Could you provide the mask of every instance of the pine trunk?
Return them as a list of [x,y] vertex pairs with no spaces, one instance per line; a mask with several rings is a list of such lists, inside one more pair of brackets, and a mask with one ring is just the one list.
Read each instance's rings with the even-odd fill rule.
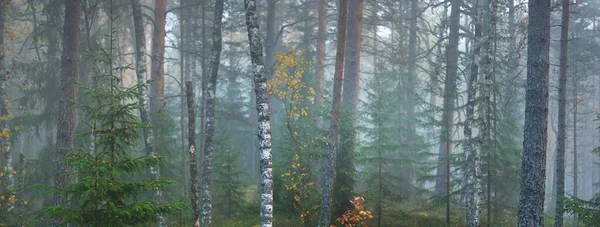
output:
[[[61,58],[61,67],[60,94],[58,112],[58,118],[56,144],[55,165],[55,187],[62,189],[70,184],[69,173],[69,166],[65,161],[68,154],[73,151],[74,135],[74,130],[76,127],[78,114],[72,103],[76,102],[78,90],[77,85],[79,78],[79,70],[78,66],[79,58],[79,38],[78,36],[81,11],[81,6],[79,0],[67,0],[66,3],[63,34],[63,50]],[[65,198],[56,192],[53,196],[53,204],[56,206],[66,205]],[[52,226],[57,226],[61,224],[63,220],[62,216],[52,219]]]
[[450,18],[449,20],[450,26],[449,42],[446,48],[446,76],[444,84],[444,96],[441,131],[438,164],[436,177],[435,194],[437,196],[448,196],[449,192],[449,182],[450,178],[449,174],[450,164],[449,160],[452,147],[452,137],[453,121],[455,108],[456,88],[456,84],[458,65],[458,50],[460,18],[460,6],[462,1],[458,0],[451,0],[451,7]]
[[344,71],[342,105],[343,111],[346,115],[344,118],[346,130],[342,130],[340,134],[340,142],[341,144],[337,158],[336,180],[334,184],[334,189],[336,196],[339,201],[338,206],[333,209],[335,217],[340,216],[347,210],[352,208],[351,202],[353,194],[355,169],[353,157],[356,147],[356,131],[355,131],[358,106],[358,98],[360,90],[359,86],[360,78],[360,59],[363,10],[363,0],[349,0],[348,5],[347,26],[346,35]]
[[204,149],[204,157],[202,177],[201,220],[201,225],[208,227],[212,225],[211,221],[212,207],[212,195],[211,191],[212,185],[212,167],[214,146],[215,120],[215,110],[216,96],[217,80],[222,47],[222,38],[221,29],[224,3],[223,0],[217,0],[215,3],[215,9],[213,25],[213,41],[210,66],[211,71],[207,86],[206,97],[206,116],[205,129],[206,131]]
[[[151,85],[150,95],[151,103],[150,101],[151,112],[156,113],[163,108],[164,100],[164,62],[166,27],[166,0],[155,0],[154,17],[154,25],[152,43],[151,78],[153,82]],[[153,119],[156,126],[158,119]]]
[[[557,150],[555,162],[556,205],[555,212],[555,227],[562,227],[564,220],[564,203],[563,199],[565,191],[565,161],[566,139],[566,94],[567,74],[568,40],[569,18],[569,10],[570,0],[562,0],[562,12],[560,50],[560,55],[558,99],[558,125],[557,146]],[[576,97],[574,97],[574,102],[576,102]]]
[[543,225],[544,200],[545,192],[545,175],[547,140],[549,73],[550,16],[551,9],[549,0],[529,0],[528,7],[529,13],[527,39],[528,46],[527,51],[527,74],[525,118],[521,178],[520,193],[518,209],[518,227],[539,227]]
[[[327,0],[319,0],[318,5],[318,35],[316,53],[315,68],[315,72],[317,81],[316,98],[316,104],[319,108],[323,102],[324,82],[325,62],[326,49],[327,29]],[[319,118],[318,126],[321,126],[321,121]]]
[[335,181],[335,176],[336,156],[338,144],[338,132],[340,121],[341,98],[343,78],[343,70],[345,54],[346,24],[347,16],[348,0],[341,0],[338,15],[337,48],[336,46],[336,59],[334,77],[333,99],[332,103],[330,129],[329,131],[327,153],[327,162],[324,181],[319,222],[318,227],[328,227],[330,226],[333,185]]
[[256,98],[256,104],[258,119],[258,136],[260,147],[261,194],[260,199],[261,212],[260,213],[260,227],[271,227],[273,216],[273,176],[272,163],[271,140],[271,133],[270,114],[268,98],[266,88],[267,77],[265,73],[265,66],[263,61],[262,44],[260,40],[258,17],[256,10],[256,0],[245,0],[246,20],[250,50],[254,79]]

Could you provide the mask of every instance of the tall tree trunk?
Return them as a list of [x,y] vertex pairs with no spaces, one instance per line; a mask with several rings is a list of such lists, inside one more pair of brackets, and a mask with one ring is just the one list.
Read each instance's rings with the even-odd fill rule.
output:
[[202,226],[211,226],[212,200],[211,187],[212,189],[212,166],[214,146],[215,114],[217,79],[220,62],[220,58],[222,49],[222,37],[221,30],[224,2],[223,0],[216,0],[215,5],[213,31],[213,41],[210,66],[211,72],[207,86],[206,99],[206,120],[205,124],[206,133],[205,137],[204,158],[202,177],[202,189],[201,222]]
[[185,133],[186,96],[186,90],[185,83],[188,79],[187,78],[188,69],[190,69],[186,67],[189,61],[187,51],[190,51],[189,46],[186,39],[188,18],[192,19],[187,12],[190,7],[186,1],[180,1],[180,7],[181,7],[178,20],[179,20],[180,30],[179,50],[180,76],[179,80],[180,88],[180,132],[181,152],[182,156],[181,163],[182,172],[184,173],[182,177],[182,186],[181,190],[184,197],[187,197],[187,182],[188,184],[187,174],[185,174],[186,158],[185,159],[188,148],[187,149],[185,145],[185,139],[186,131]]
[[[316,55],[315,66],[316,64],[315,71],[317,81],[316,98],[316,104],[319,108],[323,102],[324,82],[325,62],[326,49],[327,29],[327,0],[319,0],[318,5],[318,27]],[[318,121],[318,126],[320,127],[322,123],[320,119]]]
[[[146,156],[151,157],[156,156],[155,148],[154,133],[150,126],[151,124],[148,112],[149,105],[146,101],[147,96],[146,65],[146,55],[145,48],[146,41],[144,29],[143,16],[140,0],[131,0],[135,35],[136,61],[136,75],[139,86],[138,101],[140,105],[140,116],[142,123],[148,127],[144,127],[143,131],[144,143],[146,152]],[[160,174],[158,167],[150,167],[149,172],[152,179],[158,179]],[[162,191],[156,188],[153,193],[153,197],[158,203],[162,202]],[[162,215],[157,215],[157,217],[161,226],[166,226],[166,221]]]
[[342,104],[343,111],[345,115],[344,120],[348,129],[341,131],[340,140],[341,144],[337,158],[336,174],[337,178],[334,184],[334,189],[336,196],[340,201],[333,210],[335,217],[339,216],[352,207],[351,201],[353,194],[355,169],[354,162],[354,154],[356,147],[356,137],[355,133],[356,119],[358,108],[358,98],[360,90],[359,86],[360,78],[360,59],[363,9],[363,0],[349,0],[348,9],[345,51],[344,74]]
[[[563,200],[565,188],[565,161],[566,139],[566,94],[567,74],[568,60],[567,62],[568,52],[568,40],[569,18],[569,10],[570,0],[562,0],[561,38],[560,43],[560,64],[559,68],[560,72],[559,78],[558,101],[558,124],[557,147],[557,151],[555,159],[555,173],[556,195],[555,223],[555,227],[563,227],[564,211],[564,200]],[[574,102],[576,102],[576,97],[574,97]]]
[[206,32],[206,18],[207,4],[208,0],[202,0],[201,23],[201,28],[202,44],[200,54],[201,52],[201,59],[200,59],[202,75],[201,76],[201,86],[200,115],[200,147],[199,151],[200,161],[199,165],[201,166],[200,171],[202,170],[204,165],[203,162],[204,153],[203,155],[205,139],[204,141],[205,134],[205,130],[206,110],[205,112],[206,102],[207,79],[208,77],[207,73],[206,60],[207,45]]
[[195,113],[194,94],[194,90],[192,82],[186,82],[186,90],[188,113],[188,137],[190,161],[191,191],[191,202],[193,222],[194,227],[200,227],[199,212],[199,200],[197,163],[196,149],[195,138],[196,133],[195,130],[196,124]]
[[[164,62],[166,27],[166,0],[155,0],[154,17],[154,25],[152,43],[152,52],[151,75],[153,82],[151,85],[150,96],[151,101],[150,104],[150,109],[152,113],[157,113],[162,107],[164,103]],[[153,118],[153,122],[156,124],[159,120]]]
[[476,0],[471,13],[472,19],[475,24],[475,35],[473,39],[473,43],[470,72],[470,76],[467,85],[467,95],[466,116],[463,129],[464,133],[464,139],[463,146],[467,159],[466,163],[465,178],[466,184],[465,191],[466,213],[466,225],[469,227],[477,227],[480,210],[481,197],[480,172],[480,153],[474,143],[472,133],[472,125],[474,121],[474,111],[476,100],[478,74],[480,61],[480,41],[482,34],[481,23],[481,19],[479,15],[479,11],[481,7],[480,0]]
[[491,217],[492,213],[491,202],[491,185],[493,177],[492,174],[492,163],[493,153],[492,144],[493,144],[491,132],[492,122],[492,110],[493,104],[491,98],[494,80],[494,61],[495,47],[496,17],[497,5],[496,0],[484,0],[483,32],[485,36],[482,42],[481,50],[481,56],[484,77],[481,84],[482,99],[483,103],[480,113],[482,120],[480,120],[480,134],[479,139],[481,150],[485,152],[487,156],[487,185],[486,190],[487,194],[486,198],[487,212],[487,220],[488,226],[491,226]]
[[278,0],[267,0],[267,14],[266,29],[265,52],[265,65],[266,69],[267,79],[271,79],[273,77],[274,55],[275,46],[276,42],[276,38],[277,34],[275,29],[276,25],[275,26],[276,7]]
[[[19,170],[20,172],[18,178],[18,191],[17,198],[19,198],[17,213],[18,211],[18,220],[19,226],[25,226],[25,199],[26,175],[27,161],[24,153],[21,150],[19,157]],[[22,141],[26,139],[26,137],[22,135]],[[22,150],[22,145],[21,148]]]
[[[79,0],[66,0],[66,4],[63,33],[63,50],[61,58],[61,68],[60,93],[56,142],[55,167],[55,177],[54,182],[56,187],[60,189],[65,187],[70,184],[69,173],[69,166],[65,161],[68,154],[73,151],[74,135],[74,131],[76,127],[78,114],[72,103],[76,102],[78,90],[77,85],[79,78],[79,70],[78,66],[79,60],[79,39],[78,35],[81,10],[81,6]],[[56,206],[66,205],[65,200],[58,192],[53,195],[53,204]],[[61,224],[65,217],[57,217],[52,219],[52,226],[57,226]]]
[[[405,99],[409,101],[406,110],[406,116],[409,120],[409,130],[406,137],[406,141],[409,145],[415,140],[414,135],[417,135],[416,128],[415,114],[416,102],[418,99],[415,95],[415,88],[418,87],[417,63],[418,47],[418,21],[420,12],[418,0],[410,0],[410,26],[409,31],[408,54],[408,60],[407,71],[408,73],[405,88]],[[410,163],[402,170],[403,174],[403,180],[407,182],[407,185],[413,185],[414,181],[414,163]],[[408,199],[412,199],[414,193],[412,187],[408,187],[405,194]],[[416,156],[416,153],[411,153],[410,156]]]
[[455,105],[456,91],[456,84],[458,65],[458,49],[459,37],[460,15],[460,10],[461,0],[451,0],[451,9],[449,23],[450,30],[449,37],[449,42],[446,48],[446,76],[444,86],[444,95],[442,119],[438,165],[437,169],[435,191],[435,196],[440,196],[445,195],[446,199],[446,223],[450,225],[450,219],[449,215],[450,209],[450,155],[452,147],[452,134]]
[[336,50],[336,59],[334,77],[333,98],[332,103],[330,129],[328,137],[327,160],[321,205],[319,221],[318,227],[329,227],[330,225],[333,185],[335,181],[335,177],[336,156],[338,144],[338,131],[340,123],[341,94],[342,90],[345,50],[347,13],[348,5],[348,0],[341,0],[338,15],[337,45]]
[[[579,196],[579,183],[578,179],[579,175],[578,169],[579,161],[578,163],[577,132],[577,120],[579,99],[578,96],[578,88],[576,78],[572,76],[573,80],[573,124],[573,180],[573,197],[578,198]],[[578,217],[574,215],[574,221],[575,226],[578,226]]]
[[[10,2],[7,1],[0,1],[0,117],[1,115],[0,124],[0,130],[6,130],[10,131],[9,121],[10,117],[8,95],[8,87],[7,89],[10,72],[4,67],[5,49],[4,37],[5,31],[5,14],[6,8]],[[3,154],[5,165],[7,172],[7,184],[14,187],[12,158],[12,154],[10,149],[11,141],[10,137],[6,136],[2,136],[0,140],[0,153]]]
[[547,128],[549,77],[549,54],[550,32],[550,11],[551,13],[550,1],[544,0],[530,0],[528,3],[528,9],[529,13],[527,39],[528,46],[527,55],[527,76],[525,118],[521,178],[520,193],[518,211],[518,227],[539,227],[543,225],[543,217],[545,186],[545,172],[547,141]]
[[270,114],[268,98],[266,88],[267,77],[265,73],[265,66],[263,61],[262,44],[260,40],[258,17],[256,13],[256,0],[245,0],[246,20],[250,50],[254,79],[256,98],[256,104],[258,119],[258,136],[260,147],[261,194],[260,199],[261,208],[260,217],[260,227],[271,227],[273,216],[273,176],[272,163],[271,140],[271,133]]

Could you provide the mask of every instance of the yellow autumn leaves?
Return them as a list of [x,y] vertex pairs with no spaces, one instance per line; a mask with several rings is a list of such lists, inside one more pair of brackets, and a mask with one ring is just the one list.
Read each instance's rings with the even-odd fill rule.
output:
[[315,89],[307,85],[304,77],[306,70],[311,67],[300,53],[292,47],[291,50],[286,52],[281,52],[276,54],[277,65],[275,69],[275,75],[267,83],[267,92],[272,95],[285,102],[288,118],[297,118],[303,116],[308,116],[308,105],[314,103]]
[[370,211],[366,210],[366,208],[363,204],[364,198],[358,196],[353,198],[351,202],[354,208],[345,212],[342,216],[337,218],[338,222],[344,225],[344,227],[349,227],[362,226],[366,227],[368,226],[365,222],[373,218],[373,216]]

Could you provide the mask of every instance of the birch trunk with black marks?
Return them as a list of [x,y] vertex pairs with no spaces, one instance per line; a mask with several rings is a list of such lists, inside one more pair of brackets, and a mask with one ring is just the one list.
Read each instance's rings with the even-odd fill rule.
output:
[[469,227],[478,227],[478,218],[480,211],[481,196],[480,171],[480,152],[474,144],[472,132],[476,100],[477,89],[476,85],[477,81],[480,61],[480,41],[482,33],[481,24],[481,20],[478,13],[481,7],[480,0],[476,0],[473,9],[471,13],[472,19],[475,23],[475,34],[473,40],[473,44],[470,71],[470,76],[467,85],[467,95],[466,116],[463,129],[464,137],[463,148],[467,158],[466,159],[465,179],[466,183],[465,190],[466,214],[466,225]]
[[[131,0],[133,16],[136,54],[135,56],[136,60],[136,76],[139,87],[138,92],[138,102],[140,106],[140,115],[141,121],[145,126],[142,131],[144,142],[146,156],[151,157],[156,156],[155,148],[154,133],[151,127],[151,124],[148,112],[149,106],[147,101],[148,93],[147,95],[146,64],[147,66],[145,49],[146,39],[144,29],[142,6],[141,5],[140,0]],[[153,180],[159,179],[160,174],[159,169],[156,167],[149,167],[149,174]],[[162,191],[157,188],[153,193],[153,198],[158,203],[162,202]],[[157,217],[161,226],[166,226],[166,220],[160,213]]]
[[340,9],[338,13],[338,22],[336,56],[334,79],[333,98],[332,103],[330,129],[329,129],[327,153],[327,162],[323,187],[323,190],[318,227],[330,227],[333,186],[335,179],[335,170],[336,156],[338,144],[338,132],[340,121],[341,98],[343,78],[343,70],[345,54],[346,21],[347,17],[348,0],[340,0]]
[[[56,153],[54,158],[55,168],[55,173],[54,186],[61,189],[69,185],[70,181],[68,173],[70,168],[65,161],[68,154],[73,151],[74,136],[74,132],[77,122],[77,111],[73,104],[76,100],[78,91],[77,85],[79,78],[79,70],[78,66],[79,60],[79,25],[81,13],[81,6],[79,0],[66,0],[63,34],[63,50],[61,58],[61,68],[60,95],[58,107],[58,118],[56,144]],[[66,205],[66,200],[58,193],[54,193],[53,198],[53,206],[59,206]],[[64,219],[63,217],[57,217],[52,219],[51,225],[56,226],[60,225]]]
[[266,83],[267,79],[263,57],[258,18],[256,10],[256,0],[244,0],[246,15],[246,21],[254,79],[256,98],[256,104],[258,119],[258,138],[260,146],[260,157],[261,187],[260,205],[261,209],[260,214],[260,227],[272,227],[273,211],[273,176],[272,163],[271,140],[271,133],[270,114]]
[[188,113],[188,146],[190,158],[190,166],[191,186],[190,190],[191,196],[191,202],[193,222],[193,227],[200,227],[199,212],[199,200],[197,162],[195,137],[196,133],[195,129],[196,125],[195,113],[194,90],[192,82],[185,82],[186,90]]
[[[563,199],[565,191],[565,161],[566,139],[566,91],[567,87],[568,47],[569,13],[570,0],[562,0],[561,36],[560,41],[560,55],[558,99],[558,125],[557,146],[557,150],[555,162],[556,205],[555,212],[555,227],[562,227],[564,220],[564,201]],[[573,97],[575,102],[577,102],[576,97]]]
[[493,104],[491,99],[494,80],[494,65],[496,24],[497,24],[496,18],[497,4],[496,0],[485,0],[483,7],[483,19],[482,24],[484,36],[481,47],[481,57],[483,72],[483,76],[480,87],[481,87],[482,103],[480,111],[480,133],[479,140],[481,151],[485,152],[487,161],[486,165],[487,175],[486,195],[487,215],[487,223],[491,223],[492,213],[492,201],[491,186],[493,179],[492,172],[493,144],[492,125]]
[[528,19],[527,54],[527,75],[525,117],[522,161],[520,190],[518,210],[518,227],[539,227],[543,225],[544,200],[545,192],[545,176],[547,141],[549,74],[550,16],[551,10],[550,1],[544,0],[529,0],[528,5],[529,15]]
[[204,149],[204,157],[201,188],[202,186],[201,211],[201,226],[211,226],[212,202],[212,196],[211,192],[212,184],[212,171],[214,144],[214,134],[216,93],[218,72],[220,63],[220,59],[222,47],[222,37],[221,30],[224,0],[216,0],[215,5],[213,31],[212,35],[213,40],[210,67],[210,77],[208,81],[206,95],[206,116],[205,129],[206,131]]

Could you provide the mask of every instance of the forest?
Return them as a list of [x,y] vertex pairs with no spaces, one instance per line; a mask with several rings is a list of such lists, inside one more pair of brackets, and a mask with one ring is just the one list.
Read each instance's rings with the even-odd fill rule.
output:
[[600,0],[125,0],[0,0],[0,227],[73,226],[313,227],[486,227],[600,226]]

